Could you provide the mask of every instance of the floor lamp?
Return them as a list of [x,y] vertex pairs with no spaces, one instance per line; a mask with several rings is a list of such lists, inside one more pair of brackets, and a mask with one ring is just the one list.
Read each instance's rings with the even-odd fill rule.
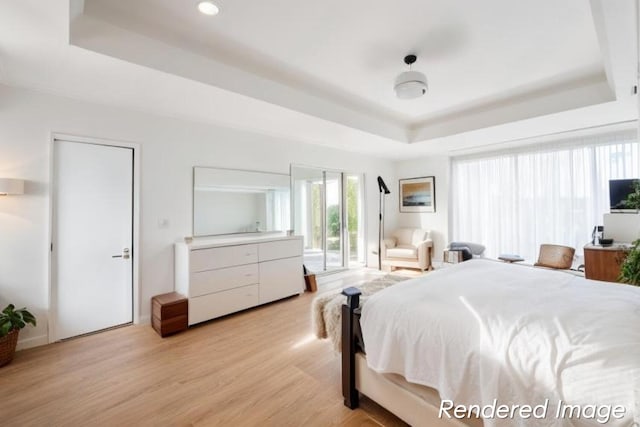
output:
[[384,195],[390,194],[389,190],[382,178],[379,175],[377,178],[379,189],[379,227],[378,250],[378,260],[379,270],[383,269],[382,268],[381,261],[381,248],[383,236],[383,228],[384,222],[383,223],[384,206]]

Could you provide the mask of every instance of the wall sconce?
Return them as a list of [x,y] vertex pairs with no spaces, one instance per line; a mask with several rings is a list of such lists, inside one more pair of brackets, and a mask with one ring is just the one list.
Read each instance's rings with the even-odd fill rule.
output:
[[17,195],[24,194],[24,180],[18,179],[0,178],[0,196],[7,195]]

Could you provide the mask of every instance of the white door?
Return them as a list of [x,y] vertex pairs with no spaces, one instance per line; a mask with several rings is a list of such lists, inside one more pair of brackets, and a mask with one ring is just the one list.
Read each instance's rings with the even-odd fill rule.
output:
[[132,276],[133,208],[133,150],[128,148],[55,140],[54,145],[54,186],[52,260],[52,274],[53,284],[52,301],[55,307],[54,340],[59,340],[132,322],[133,288]]

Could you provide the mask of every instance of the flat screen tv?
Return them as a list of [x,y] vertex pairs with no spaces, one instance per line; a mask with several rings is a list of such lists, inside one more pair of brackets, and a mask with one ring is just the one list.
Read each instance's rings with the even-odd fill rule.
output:
[[634,183],[639,179],[618,179],[614,180],[609,180],[610,209],[611,213],[630,212],[636,212],[636,210],[628,208],[625,202],[629,194],[634,193]]

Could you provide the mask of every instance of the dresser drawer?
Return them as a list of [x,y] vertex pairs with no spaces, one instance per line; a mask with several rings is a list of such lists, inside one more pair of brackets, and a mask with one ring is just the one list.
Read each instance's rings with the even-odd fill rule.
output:
[[259,274],[258,263],[239,266],[191,273],[190,280],[189,296],[194,297],[259,283]]
[[296,257],[270,261],[260,263],[260,304],[262,304],[298,294],[302,293],[304,289],[303,263],[302,257]]
[[292,239],[288,240],[284,240],[262,243],[259,244],[259,258],[260,262],[278,259],[288,258],[301,256],[303,252],[303,243],[302,239]]
[[258,246],[255,244],[241,245],[202,249],[197,249],[191,250],[190,257],[190,272],[196,272],[235,266],[254,263],[258,262]]
[[257,284],[192,298],[189,299],[189,325],[194,324],[252,307],[259,304],[259,286]]

